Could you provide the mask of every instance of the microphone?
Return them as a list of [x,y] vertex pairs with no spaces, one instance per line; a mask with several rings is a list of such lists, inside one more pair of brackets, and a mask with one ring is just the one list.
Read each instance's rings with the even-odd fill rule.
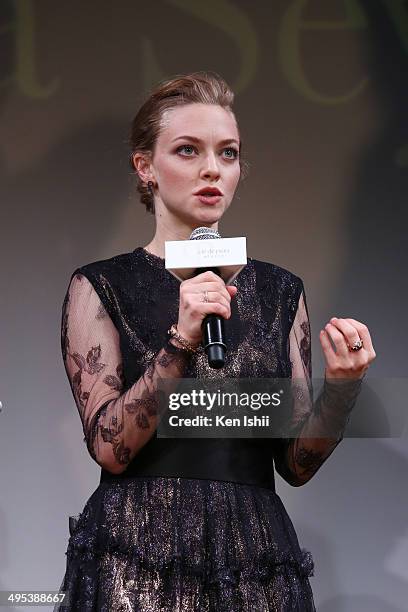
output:
[[[216,314],[207,314],[202,323],[203,341],[204,350],[207,355],[209,366],[215,369],[223,368],[225,361],[225,354],[227,347],[225,340],[224,318]],[[194,229],[190,236],[190,240],[199,240],[218,239],[222,237],[217,230],[203,226]],[[194,270],[193,277],[206,271],[211,271],[221,277],[221,273],[218,267],[201,267]]]

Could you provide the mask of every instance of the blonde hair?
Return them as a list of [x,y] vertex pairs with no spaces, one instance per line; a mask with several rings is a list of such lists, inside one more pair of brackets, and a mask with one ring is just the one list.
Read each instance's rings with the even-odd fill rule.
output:
[[[140,200],[146,207],[147,212],[154,214],[154,200],[153,193],[140,177],[134,165],[133,155],[138,152],[153,156],[157,140],[163,125],[163,115],[168,109],[193,103],[215,104],[233,113],[232,109],[234,94],[224,79],[214,72],[201,71],[185,75],[178,75],[171,79],[160,82],[150,94],[137,113],[132,122],[129,143],[131,149],[130,160],[130,167],[136,172],[137,189],[140,194]],[[242,157],[241,153],[242,145],[242,140],[239,149],[239,160],[241,172],[240,181],[246,177],[249,165]]]

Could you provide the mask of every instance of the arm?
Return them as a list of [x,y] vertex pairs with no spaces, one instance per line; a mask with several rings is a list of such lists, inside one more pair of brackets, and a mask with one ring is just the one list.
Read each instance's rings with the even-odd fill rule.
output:
[[157,384],[161,378],[169,379],[174,377],[176,386],[178,379],[182,377],[190,355],[172,342],[165,343],[150,362],[144,373],[128,390],[124,391],[123,365],[120,349],[119,334],[93,286],[84,275],[78,273],[73,275],[63,303],[61,327],[61,345],[64,364],[81,420],[88,450],[93,459],[103,468],[113,473],[122,473],[137,453],[153,435],[159,422]]
[[325,378],[323,388],[315,402],[313,400],[311,355],[311,336],[307,305],[302,282],[302,290],[299,299],[296,315],[289,336],[289,351],[292,370],[292,383],[293,405],[290,427],[293,437],[275,439],[274,460],[276,469],[285,481],[294,486],[300,486],[309,481],[331,454],[342,439],[354,405],[360,391],[362,379],[337,380]]

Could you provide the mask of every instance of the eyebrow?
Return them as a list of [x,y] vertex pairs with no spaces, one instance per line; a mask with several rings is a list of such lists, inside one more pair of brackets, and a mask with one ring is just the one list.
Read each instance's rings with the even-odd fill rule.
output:
[[[184,136],[180,136],[172,140],[172,142],[173,142],[180,139],[186,139],[190,140],[194,142],[200,143],[203,141],[197,137],[185,135]],[[235,139],[226,139],[219,141],[218,145],[223,145],[228,144],[234,142],[239,146],[239,142]]]

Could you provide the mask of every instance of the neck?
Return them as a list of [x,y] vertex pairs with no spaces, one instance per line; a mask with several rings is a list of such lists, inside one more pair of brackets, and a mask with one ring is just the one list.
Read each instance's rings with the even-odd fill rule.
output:
[[184,223],[181,220],[177,219],[164,218],[156,214],[156,230],[153,239],[144,248],[151,253],[160,257],[165,258],[165,242],[168,241],[188,240],[193,230],[199,227],[204,226],[218,230],[218,221],[214,223],[202,222],[198,222],[194,224]]

